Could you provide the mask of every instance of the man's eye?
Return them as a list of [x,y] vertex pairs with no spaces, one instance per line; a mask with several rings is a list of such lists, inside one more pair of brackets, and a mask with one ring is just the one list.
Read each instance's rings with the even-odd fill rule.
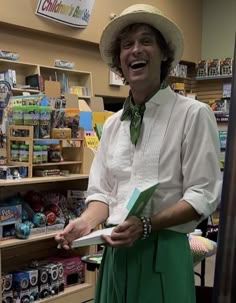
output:
[[151,40],[149,39],[144,39],[143,42],[144,45],[150,45],[151,44]]
[[132,44],[131,41],[125,41],[127,42],[123,42],[121,46],[122,46],[123,50],[124,49],[130,48]]

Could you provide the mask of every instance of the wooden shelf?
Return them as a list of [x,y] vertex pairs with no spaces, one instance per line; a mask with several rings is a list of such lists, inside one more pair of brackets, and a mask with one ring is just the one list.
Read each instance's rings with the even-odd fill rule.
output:
[[72,69],[65,68],[52,66],[40,65],[40,67],[41,69],[54,70],[52,71],[56,70],[54,71],[58,70],[63,71],[69,73],[73,73],[80,74],[80,72],[83,76],[85,74],[89,76],[91,75],[91,72],[84,71]]
[[33,139],[29,137],[16,137],[12,136],[10,137],[11,141],[21,142],[24,141],[29,141]]
[[49,297],[44,299],[40,299],[40,302],[51,302],[56,301],[54,302],[61,303],[66,301],[68,302],[72,302],[70,297],[69,301],[68,298],[68,296],[73,297],[71,296],[75,296],[73,299],[74,302],[80,303],[85,302],[85,298],[94,291],[94,286],[91,284],[87,283],[83,283],[81,284],[70,286],[65,288],[65,290],[57,295]]
[[41,93],[40,90],[33,89],[27,88],[23,89],[25,88],[12,88],[12,92],[15,93],[20,92],[20,93],[25,92],[34,93],[32,94],[37,94]]
[[82,164],[82,161],[64,161],[60,162],[51,162],[45,163],[33,164],[33,167],[38,167],[49,166],[64,165]]
[[194,79],[198,81],[201,80],[214,80],[227,79],[231,79],[232,77],[232,75],[227,75],[229,76],[225,75],[220,75],[218,76],[211,76],[201,77],[197,77]]
[[34,242],[39,241],[41,241],[47,239],[53,239],[56,234],[58,231],[57,232],[53,232],[41,234],[29,236],[29,238],[27,239],[19,239],[15,238],[7,240],[1,240],[0,243],[0,249],[5,248],[12,247],[16,246],[23,245]]
[[23,62],[16,60],[11,60],[0,58],[0,62],[3,64],[5,63],[8,67],[8,69],[10,65],[10,67],[15,66],[16,66],[24,68],[26,67],[30,67],[34,66],[35,68],[39,66],[38,65],[33,63]]
[[81,138],[68,138],[64,139],[63,137],[63,139],[59,138],[47,138],[49,139],[45,138],[33,138],[33,141],[40,141],[38,142],[42,141],[40,142],[44,141],[48,141],[50,144],[50,141],[54,142],[55,141],[61,142],[76,141],[82,141],[85,139]]
[[21,185],[34,184],[46,183],[51,182],[56,182],[71,181],[76,180],[87,179],[89,175],[85,174],[71,174],[68,176],[60,176],[40,177],[36,177],[19,179],[11,180],[0,180],[0,186],[3,187],[12,186],[17,185],[17,186]]

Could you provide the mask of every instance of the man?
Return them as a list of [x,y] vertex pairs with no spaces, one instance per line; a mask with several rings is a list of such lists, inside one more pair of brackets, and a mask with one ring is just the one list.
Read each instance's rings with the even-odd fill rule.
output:
[[[199,102],[174,93],[164,82],[169,72],[181,58],[183,51],[183,38],[180,29],[157,9],[148,5],[138,4],[127,8],[104,29],[100,43],[101,56],[111,69],[118,73],[130,87],[130,92],[123,109],[108,119],[104,126],[101,142],[91,168],[87,201],[88,207],[81,217],[70,223],[56,238],[64,248],[69,248],[71,241],[90,232],[98,224],[106,221],[106,225],[117,225],[110,236],[103,236],[107,244],[99,274],[95,302],[100,303],[132,302],[185,303],[195,302],[192,258],[188,243],[187,233],[193,231],[199,222],[213,212],[219,201],[221,186],[221,180],[219,164],[219,146],[217,129],[214,116],[209,107]],[[134,187],[140,187],[159,182],[158,188],[140,216],[132,216],[122,223],[120,218],[125,204]]]

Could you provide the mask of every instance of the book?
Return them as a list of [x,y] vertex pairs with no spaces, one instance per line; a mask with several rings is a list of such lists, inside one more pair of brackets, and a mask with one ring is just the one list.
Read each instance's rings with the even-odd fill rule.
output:
[[[129,199],[126,204],[126,206],[122,215],[121,222],[125,221],[128,217],[136,215],[140,215],[142,211],[145,207],[149,201],[155,191],[157,187],[158,183],[156,183],[142,190],[136,187],[134,189]],[[114,227],[110,227],[108,228],[100,229],[92,232],[89,234],[85,236],[81,237],[77,239],[72,242],[71,248],[76,248],[84,246],[103,244],[104,240],[100,237],[103,235],[111,235],[112,231]]]

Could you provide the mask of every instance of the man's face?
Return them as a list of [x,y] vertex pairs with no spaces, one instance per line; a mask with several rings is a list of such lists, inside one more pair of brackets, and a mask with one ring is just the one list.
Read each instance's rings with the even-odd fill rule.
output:
[[141,25],[129,32],[121,39],[120,52],[120,60],[121,68],[123,72],[125,78],[128,82],[132,88],[143,88],[147,87],[152,89],[157,87],[160,82],[160,68],[163,55],[157,43],[154,31],[152,28],[147,25]]

